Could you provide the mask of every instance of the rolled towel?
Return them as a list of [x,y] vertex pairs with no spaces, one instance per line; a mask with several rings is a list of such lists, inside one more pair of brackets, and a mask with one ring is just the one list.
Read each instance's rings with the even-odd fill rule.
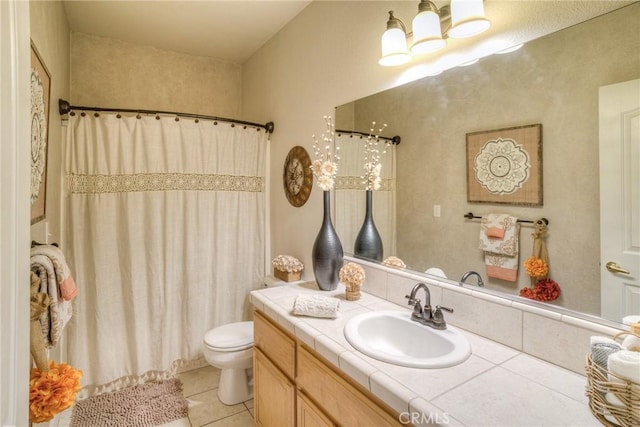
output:
[[602,343],[613,344],[617,344],[615,340],[611,338],[602,336],[591,336],[590,339],[590,345],[593,347],[594,344]]
[[615,377],[625,379],[640,385],[640,352],[635,352],[626,350],[622,350],[611,354],[608,358],[607,368],[610,373],[616,376],[610,376],[609,380],[619,382],[621,381]]
[[622,343],[622,347],[627,350],[638,352],[640,352],[640,323],[634,323],[630,325],[630,329],[631,335],[627,335]]
[[[640,352],[636,352],[625,350],[621,350],[610,355],[608,359],[607,368],[610,372],[608,376],[609,381],[624,384],[624,380],[632,381],[633,383],[640,384]],[[607,401],[613,405],[622,407],[625,406],[623,402],[618,399],[613,393],[606,393],[605,398]]]
[[300,295],[295,298],[293,309],[293,314],[307,316],[323,318],[336,318],[338,311],[340,302],[337,298],[314,295]]
[[598,342],[591,345],[591,349],[592,357],[593,362],[605,369],[607,368],[608,358],[611,354],[622,350],[622,347],[618,344],[614,342],[613,343],[603,342]]
[[630,325],[634,323],[640,323],[640,315],[629,315],[624,317],[623,316],[622,323],[626,325]]

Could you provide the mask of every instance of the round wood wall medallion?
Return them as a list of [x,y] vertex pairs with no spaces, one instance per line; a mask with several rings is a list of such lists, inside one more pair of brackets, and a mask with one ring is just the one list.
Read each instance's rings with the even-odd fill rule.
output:
[[284,163],[283,180],[285,194],[290,204],[296,207],[303,206],[309,198],[313,183],[313,174],[311,168],[311,160],[306,150],[300,146],[295,146],[289,152]]

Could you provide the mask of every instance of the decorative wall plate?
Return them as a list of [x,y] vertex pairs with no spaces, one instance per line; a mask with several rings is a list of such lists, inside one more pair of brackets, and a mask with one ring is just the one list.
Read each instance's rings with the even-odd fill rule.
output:
[[31,225],[45,218],[46,196],[47,152],[48,138],[49,108],[51,77],[36,49],[32,42],[31,47],[31,80],[30,84],[31,100],[31,135],[30,142],[31,164],[31,189],[30,193],[31,207]]
[[311,168],[311,160],[306,150],[300,146],[295,146],[289,152],[284,163],[283,177],[284,191],[287,198],[291,205],[298,207],[303,206],[309,198],[313,183],[313,174]]

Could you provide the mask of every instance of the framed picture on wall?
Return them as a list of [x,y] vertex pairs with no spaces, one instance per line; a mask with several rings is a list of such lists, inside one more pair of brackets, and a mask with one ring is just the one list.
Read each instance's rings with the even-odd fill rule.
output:
[[542,145],[542,123],[523,126],[470,133],[466,134],[467,154],[467,188],[468,202],[473,203],[504,204],[530,206],[543,206]]
[[30,85],[31,95],[31,139],[30,143],[31,163],[31,225],[45,218],[46,198],[46,185],[49,115],[51,76],[32,41],[31,43],[31,81]]

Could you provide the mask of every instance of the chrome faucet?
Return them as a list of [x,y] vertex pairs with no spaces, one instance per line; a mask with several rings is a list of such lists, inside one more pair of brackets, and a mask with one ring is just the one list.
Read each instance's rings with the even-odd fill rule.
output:
[[[423,283],[417,283],[413,288],[410,294],[405,296],[408,300],[408,305],[414,305],[414,310],[411,316],[411,320],[431,327],[435,329],[443,330],[447,327],[442,310],[453,313],[453,309],[437,305],[434,310],[430,304],[430,292],[427,286]],[[416,298],[416,295],[419,289],[424,289],[426,298],[424,308],[421,304],[421,300]]]
[[468,272],[464,273],[460,281],[460,286],[461,286],[466,283],[465,280],[471,276],[476,276],[477,278],[477,286],[480,287],[485,287],[484,283],[480,274],[474,271],[466,271]]

